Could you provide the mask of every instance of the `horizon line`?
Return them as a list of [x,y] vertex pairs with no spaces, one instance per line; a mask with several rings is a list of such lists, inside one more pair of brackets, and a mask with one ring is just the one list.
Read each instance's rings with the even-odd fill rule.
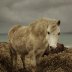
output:
[[[61,32],[61,34],[72,34],[72,32]],[[7,33],[0,33],[0,34],[5,35],[9,33]]]

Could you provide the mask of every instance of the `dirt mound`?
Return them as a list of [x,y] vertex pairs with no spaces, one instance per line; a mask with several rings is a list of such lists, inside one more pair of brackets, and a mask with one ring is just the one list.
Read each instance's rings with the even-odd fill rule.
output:
[[[40,57],[42,58],[37,62],[37,72],[72,72],[72,49],[71,48],[69,49],[64,47],[63,44],[58,44],[58,46],[55,50],[53,49],[49,50],[51,51],[46,50],[46,51],[43,56],[44,57]],[[11,65],[12,67],[10,52],[9,44],[6,42],[1,42],[0,45],[0,72],[11,72],[11,67],[12,69]],[[17,67],[18,65],[17,72],[26,72],[22,70],[24,69],[23,68],[21,60],[19,55],[18,54],[18,58],[17,62],[18,60],[17,64],[18,63]]]

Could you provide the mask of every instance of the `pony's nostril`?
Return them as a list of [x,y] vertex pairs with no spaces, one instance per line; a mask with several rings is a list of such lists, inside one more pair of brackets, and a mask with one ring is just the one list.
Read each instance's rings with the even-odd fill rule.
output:
[[50,46],[51,49],[55,49],[57,47],[54,47]]
[[50,48],[53,48],[51,45]]

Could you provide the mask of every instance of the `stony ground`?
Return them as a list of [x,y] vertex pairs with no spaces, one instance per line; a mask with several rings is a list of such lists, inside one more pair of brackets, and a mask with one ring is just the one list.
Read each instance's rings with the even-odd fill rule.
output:
[[[38,61],[38,65],[37,68],[38,66],[37,72],[72,72],[72,48],[68,49],[69,48],[65,48],[65,49],[60,51],[58,50],[51,52],[47,55],[44,55],[43,58],[42,56],[40,61]],[[11,60],[10,51],[9,44],[6,42],[0,42],[0,72],[11,72],[12,65]],[[17,64],[18,62],[17,68],[18,68],[17,72],[25,72],[23,69],[22,63],[19,54],[18,57]]]

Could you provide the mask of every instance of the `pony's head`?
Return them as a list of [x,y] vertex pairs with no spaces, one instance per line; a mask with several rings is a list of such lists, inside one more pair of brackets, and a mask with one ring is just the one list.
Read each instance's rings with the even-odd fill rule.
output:
[[58,39],[59,41],[60,30],[60,26],[59,28],[60,24],[60,20],[53,20],[55,21],[51,21],[50,24],[49,24],[47,29],[48,39],[49,46],[52,48],[56,48],[57,47]]

